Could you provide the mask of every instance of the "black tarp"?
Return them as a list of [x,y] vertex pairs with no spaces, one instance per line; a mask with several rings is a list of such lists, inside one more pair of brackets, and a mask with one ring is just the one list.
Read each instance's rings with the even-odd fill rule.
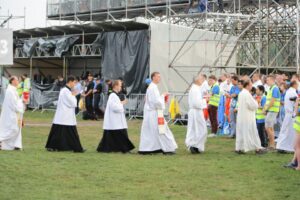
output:
[[25,56],[30,57],[32,56],[35,49],[38,44],[38,39],[27,39],[29,40],[25,40],[23,46],[23,51],[25,55]]
[[126,31],[110,32],[106,32],[99,34],[93,45],[93,48],[100,44],[102,56],[102,75],[104,79],[117,79],[122,76],[127,88],[128,94],[137,93],[141,93],[143,89],[145,80],[149,75],[149,30],[140,30],[138,31]]
[[53,52],[55,50],[57,41],[59,39],[46,39],[40,38],[39,40],[38,38],[39,47],[41,51],[47,54],[49,54]]
[[65,36],[67,37],[63,37],[59,38],[56,44],[55,53],[56,56],[62,57],[65,53],[69,51],[69,50],[79,38],[79,36]]

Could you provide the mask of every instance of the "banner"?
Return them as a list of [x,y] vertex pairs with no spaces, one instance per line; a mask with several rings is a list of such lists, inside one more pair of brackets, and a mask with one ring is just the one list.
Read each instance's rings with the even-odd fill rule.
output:
[[0,65],[13,65],[13,33],[11,29],[1,29],[0,27]]

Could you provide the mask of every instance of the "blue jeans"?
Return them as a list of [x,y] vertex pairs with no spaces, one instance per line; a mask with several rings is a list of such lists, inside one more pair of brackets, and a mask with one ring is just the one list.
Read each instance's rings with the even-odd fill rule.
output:
[[234,109],[236,108],[230,107],[230,114],[229,112],[230,116],[230,137],[234,137],[236,134],[236,117],[237,113],[234,112]]

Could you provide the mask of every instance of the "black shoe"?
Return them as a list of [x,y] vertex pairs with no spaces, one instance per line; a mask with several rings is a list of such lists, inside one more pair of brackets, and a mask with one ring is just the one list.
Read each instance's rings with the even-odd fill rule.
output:
[[239,154],[242,155],[240,154],[244,154],[246,153],[240,150],[236,150],[235,153]]
[[291,162],[283,166],[283,167],[288,168],[292,168],[293,169],[297,167],[298,165],[297,161],[295,162]]
[[199,154],[200,153],[198,148],[194,147],[190,147],[190,150],[192,154]]
[[74,151],[74,153],[83,153],[87,150],[85,149],[83,149],[79,151]]
[[164,155],[175,155],[177,153],[173,152],[163,152]]

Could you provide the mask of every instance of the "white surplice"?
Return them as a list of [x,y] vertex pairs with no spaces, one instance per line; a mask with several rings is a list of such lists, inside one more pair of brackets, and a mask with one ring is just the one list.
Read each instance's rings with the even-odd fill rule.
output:
[[141,135],[139,149],[140,152],[153,152],[151,151],[161,150],[165,152],[173,152],[177,149],[177,145],[173,135],[167,124],[165,120],[165,134],[159,134],[158,121],[158,110],[165,110],[164,96],[160,95],[157,85],[155,83],[151,83],[148,88],[146,94],[142,126],[141,131]]
[[13,150],[16,148],[22,148],[22,144],[21,125],[22,127],[21,119],[24,112],[24,105],[21,98],[19,96],[17,92],[17,88],[9,84],[5,94],[4,101],[2,106],[2,110],[0,118],[0,135],[1,149],[4,150]]
[[77,106],[77,102],[76,98],[68,87],[64,87],[64,88],[60,90],[57,106],[53,122],[53,124],[62,125],[72,126],[76,126],[77,122],[76,123],[75,109]]
[[203,110],[202,110],[205,106],[203,102],[203,98],[201,92],[201,87],[195,84],[193,84],[189,92],[188,102],[189,102],[188,123],[187,129],[187,133],[185,143],[188,148],[193,147],[198,148],[198,150],[203,152],[205,149],[205,145],[207,138],[207,129],[206,122],[204,117]]
[[114,92],[110,94],[108,99],[106,108],[104,116],[103,129],[106,130],[115,130],[126,129],[128,128],[125,116],[125,112],[124,107],[116,93],[114,93]]
[[238,97],[238,111],[237,115],[236,132],[236,150],[239,151],[245,151],[245,152],[253,150],[261,149],[261,143],[258,132],[256,122],[256,111],[258,107],[258,103],[257,102],[252,96],[248,90],[244,89],[240,92],[240,93]]
[[293,117],[295,101],[291,101],[290,98],[297,97],[297,93],[296,89],[291,87],[287,91],[284,99],[284,103],[285,115],[277,142],[276,149],[280,150],[291,151],[289,152],[294,152],[294,145],[296,134],[296,133],[293,127],[294,120]]

